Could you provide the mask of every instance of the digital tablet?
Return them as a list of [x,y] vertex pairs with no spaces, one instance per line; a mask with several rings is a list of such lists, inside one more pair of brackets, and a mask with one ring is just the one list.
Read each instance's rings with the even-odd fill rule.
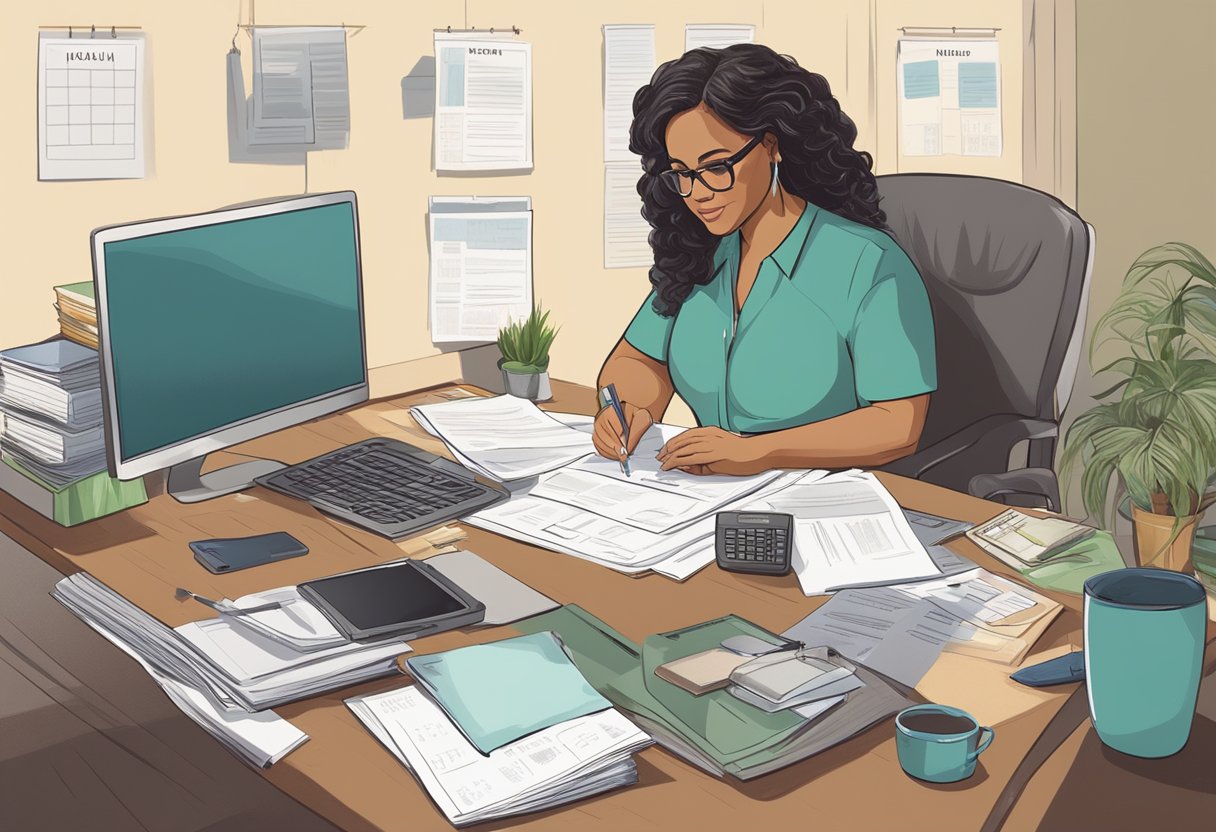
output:
[[407,561],[340,574],[300,584],[298,590],[301,596],[316,606],[342,634],[352,641],[368,641],[407,636],[416,637],[480,623],[485,616],[485,605],[462,590],[439,572],[423,562]]

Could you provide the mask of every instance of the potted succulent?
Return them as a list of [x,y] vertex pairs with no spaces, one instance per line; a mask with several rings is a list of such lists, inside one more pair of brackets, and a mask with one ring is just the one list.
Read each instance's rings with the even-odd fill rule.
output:
[[548,324],[549,312],[535,307],[524,321],[513,321],[499,331],[497,344],[502,357],[498,363],[503,375],[505,389],[508,394],[536,401],[546,401],[552,397],[548,374],[549,350],[558,330]]
[[1118,381],[1095,397],[1100,403],[1076,419],[1066,434],[1061,462],[1065,473],[1082,462],[1081,490],[1087,512],[1105,522],[1108,490],[1114,475],[1131,500],[1137,560],[1142,564],[1189,572],[1197,517],[1212,503],[1216,458],[1216,292],[1216,269],[1204,255],[1190,245],[1172,243],[1149,249],[1137,259],[1128,272],[1119,298],[1097,323],[1090,349],[1091,367],[1098,347],[1112,341],[1118,346],[1118,356],[1094,372],[1112,374]]

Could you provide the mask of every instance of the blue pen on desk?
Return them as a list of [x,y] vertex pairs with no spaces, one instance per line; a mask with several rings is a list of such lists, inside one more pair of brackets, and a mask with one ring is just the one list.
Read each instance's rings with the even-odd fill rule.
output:
[[600,390],[600,393],[604,406],[611,406],[615,412],[621,424],[623,445],[620,449],[620,463],[622,471],[627,477],[631,477],[631,471],[628,459],[627,446],[629,442],[629,433],[628,424],[614,384],[610,384]]

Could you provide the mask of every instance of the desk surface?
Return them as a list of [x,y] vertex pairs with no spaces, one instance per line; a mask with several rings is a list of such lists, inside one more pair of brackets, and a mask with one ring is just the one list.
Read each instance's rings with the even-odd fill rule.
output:
[[[563,808],[476,827],[566,830],[776,828],[866,829],[979,829],[1012,773],[1074,686],[1035,691],[1010,682],[1006,666],[944,654],[917,689],[927,699],[962,707],[997,731],[973,778],[958,784],[932,785],[910,780],[898,766],[891,719],[823,754],[754,781],[718,780],[655,746],[638,755],[639,784]],[[87,571],[172,627],[210,616],[203,606],[174,599],[174,587],[182,586],[211,597],[232,597],[403,557],[395,543],[330,520],[303,502],[259,489],[187,506],[160,494],[141,507],[73,529],[60,528],[0,492],[0,529],[63,572]],[[589,563],[468,527],[466,547],[561,603],[576,602],[635,640],[732,612],[779,632],[823,602],[803,596],[793,575],[779,578],[727,574],[711,566],[681,584],[660,576],[629,577]],[[277,786],[345,830],[451,828],[414,779],[342,705],[347,696],[396,688],[407,680],[395,676],[276,709],[312,739],[264,774]],[[232,452],[296,462],[373,435],[393,436],[440,452],[443,447],[420,429],[405,429],[382,416],[439,398],[427,391],[367,405],[241,445]],[[207,537],[239,536],[286,529],[310,546],[309,556],[226,575],[211,575],[194,562],[186,541]],[[1002,510],[998,505],[919,482],[880,474],[901,505],[970,521],[982,521]],[[1035,647],[1033,656],[1046,657],[1080,644],[1080,598],[1053,593],[1067,607]],[[413,643],[417,653],[433,652],[511,635],[508,627],[446,633]],[[573,412],[593,412],[593,390],[555,381],[555,399],[545,408]],[[995,572],[1009,571],[965,539],[957,550]],[[231,454],[218,453],[209,462],[214,466],[230,463]]]

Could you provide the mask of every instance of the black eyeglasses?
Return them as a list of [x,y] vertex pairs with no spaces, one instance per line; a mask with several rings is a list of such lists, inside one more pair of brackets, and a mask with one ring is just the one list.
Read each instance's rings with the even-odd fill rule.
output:
[[715,192],[725,192],[732,188],[735,183],[734,166],[762,141],[762,136],[756,136],[737,152],[726,158],[714,161],[699,168],[684,170],[664,170],[658,176],[683,198],[691,197],[695,181],[699,180],[708,190]]

